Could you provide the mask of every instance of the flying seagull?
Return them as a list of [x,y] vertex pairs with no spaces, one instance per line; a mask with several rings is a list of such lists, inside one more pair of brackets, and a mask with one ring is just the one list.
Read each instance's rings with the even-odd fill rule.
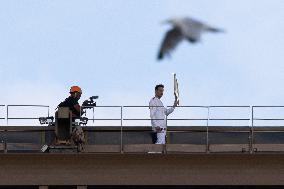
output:
[[182,40],[187,40],[191,43],[196,43],[200,41],[202,33],[207,32],[214,32],[212,33],[224,32],[224,30],[210,26],[206,24],[192,18],[186,17],[184,18],[178,18],[170,19],[165,22],[171,24],[173,27],[166,33],[161,45],[158,55],[158,60],[159,60],[163,59],[165,55],[169,55]]

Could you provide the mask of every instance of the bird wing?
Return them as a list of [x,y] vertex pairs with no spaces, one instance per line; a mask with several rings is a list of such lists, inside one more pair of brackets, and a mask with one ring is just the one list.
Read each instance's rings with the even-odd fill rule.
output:
[[181,30],[178,28],[174,28],[170,30],[166,33],[166,34],[163,41],[158,54],[158,60],[159,60],[163,59],[164,55],[170,54],[171,51],[175,49],[175,48],[178,44],[183,38],[183,36]]
[[201,22],[197,20],[190,18],[184,18],[181,23],[183,30],[182,30],[185,36],[190,42],[194,43],[199,41],[201,37],[202,32],[204,27],[204,24]]

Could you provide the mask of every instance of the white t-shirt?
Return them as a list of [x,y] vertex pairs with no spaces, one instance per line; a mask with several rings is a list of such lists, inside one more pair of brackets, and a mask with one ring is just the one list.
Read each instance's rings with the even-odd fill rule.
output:
[[154,131],[155,129],[155,127],[166,128],[167,126],[166,120],[166,116],[167,116],[173,112],[174,111],[174,107],[169,108],[165,108],[162,102],[159,98],[155,97],[150,100],[149,105],[150,112],[151,124],[153,128]]

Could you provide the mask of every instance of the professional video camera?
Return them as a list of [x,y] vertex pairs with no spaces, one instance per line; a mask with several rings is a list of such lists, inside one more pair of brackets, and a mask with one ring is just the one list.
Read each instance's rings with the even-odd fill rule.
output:
[[96,102],[93,100],[100,98],[97,96],[92,96],[87,100],[85,100],[82,104],[82,109],[90,109],[96,106]]
[[[81,111],[81,115],[85,115],[84,114],[86,115],[86,109],[93,109],[93,114],[94,112],[94,107],[96,106],[96,102],[93,100],[100,98],[97,96],[92,96],[87,100],[85,100],[82,104]],[[88,121],[88,118],[86,117],[81,117],[80,124],[81,125],[86,125]]]

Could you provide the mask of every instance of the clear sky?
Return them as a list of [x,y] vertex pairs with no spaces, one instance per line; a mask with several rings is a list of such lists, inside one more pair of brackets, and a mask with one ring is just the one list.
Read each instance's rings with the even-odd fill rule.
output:
[[[1,96],[0,104],[46,104],[54,107],[68,95],[70,85],[80,85],[83,90],[83,99],[93,95],[100,95],[98,105],[147,105],[149,100],[153,95],[155,84],[162,83],[166,85],[166,92],[163,100],[165,105],[171,105],[173,100],[173,89],[172,72],[176,72],[180,83],[181,105],[284,105],[284,90],[282,85],[284,81],[284,0],[240,0],[236,1],[222,0],[99,0],[80,1],[64,0],[59,1],[51,0],[0,0],[0,64]],[[173,16],[190,16],[217,27],[224,28],[227,32],[221,35],[205,34],[201,43],[194,45],[183,42],[173,54],[171,59],[167,59],[161,62],[156,62],[156,55],[162,39],[169,26],[160,23]]]

